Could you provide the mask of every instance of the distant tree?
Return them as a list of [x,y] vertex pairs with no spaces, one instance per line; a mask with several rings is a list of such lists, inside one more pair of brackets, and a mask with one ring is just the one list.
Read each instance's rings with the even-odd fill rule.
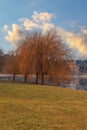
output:
[[18,64],[17,57],[15,52],[12,52],[10,56],[11,58],[11,63],[10,70],[12,71],[13,75],[13,81],[15,81],[15,77],[18,72]]
[[3,62],[3,56],[4,54],[2,49],[0,49],[0,72],[2,72]]
[[14,74],[13,75],[13,76],[12,80],[15,81],[15,77],[18,72],[18,63],[15,51],[12,51],[8,53],[9,54],[4,55],[4,62],[3,69],[4,73]]
[[3,51],[4,50],[0,49],[0,56],[3,56]]

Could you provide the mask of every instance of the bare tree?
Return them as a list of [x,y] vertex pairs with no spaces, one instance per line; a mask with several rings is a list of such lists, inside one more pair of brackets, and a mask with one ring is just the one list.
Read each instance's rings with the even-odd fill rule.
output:
[[18,64],[17,57],[15,51],[12,51],[8,53],[9,54],[4,55],[4,59],[3,72],[6,73],[13,74],[13,76],[12,80],[15,81],[15,77],[18,72]]
[[24,74],[25,76],[25,81],[26,83],[27,76],[29,73],[32,74],[36,74],[36,83],[38,83],[38,79],[40,79],[42,84],[44,84],[44,77],[45,75],[49,75],[51,78],[52,81],[53,79],[57,80],[58,77],[63,77],[63,78],[70,74],[69,62],[72,58],[70,51],[70,49],[61,41],[59,36],[57,36],[56,32],[49,32],[43,35],[40,33],[38,33],[36,32],[25,39],[22,43],[17,50],[17,55],[19,60],[20,58],[19,64],[20,72]]
[[24,82],[27,82],[28,73],[29,74],[33,73],[32,72],[32,59],[31,55],[32,47],[32,42],[31,37],[29,37],[24,40],[22,42],[16,52],[17,56],[17,59],[19,68],[19,72],[24,75]]
[[55,32],[49,32],[44,35],[43,35],[39,33],[39,34],[37,33],[33,35],[33,43],[34,41],[33,48],[32,55],[34,59],[33,63],[35,72],[36,74],[36,83],[38,83],[38,79],[40,76],[41,80],[41,83],[44,84],[44,78],[45,74],[49,75],[53,80],[53,76],[55,76],[55,81],[57,76],[58,77],[59,75],[64,78],[66,75],[70,74],[69,67],[69,62],[67,61],[71,60],[71,56],[69,48],[64,45],[60,39],[61,38],[57,36]]

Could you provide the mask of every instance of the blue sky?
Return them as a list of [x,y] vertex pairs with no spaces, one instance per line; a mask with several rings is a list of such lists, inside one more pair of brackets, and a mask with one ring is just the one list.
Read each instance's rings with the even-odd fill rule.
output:
[[[51,21],[51,23],[57,27],[60,27],[63,31],[65,34],[67,31],[68,35],[71,33],[72,33],[72,37],[73,37],[78,39],[81,38],[85,37],[83,41],[86,41],[86,37],[82,32],[82,31],[86,32],[87,22],[87,16],[86,18],[87,12],[87,0],[0,0],[0,47],[6,52],[12,49],[12,44],[5,40],[5,36],[8,35],[8,31],[7,33],[3,31],[4,24],[5,25],[7,25],[11,32],[12,27],[12,23],[13,25],[14,23],[19,25],[21,24],[18,20],[18,19],[23,18],[33,19],[31,18],[35,10],[37,13],[41,13],[46,12],[51,14],[55,14],[55,16]],[[77,36],[76,38],[74,36],[74,32],[75,32]],[[83,50],[86,46],[86,42],[84,42],[85,47],[83,47]],[[78,43],[77,41],[78,46],[83,45]],[[65,40],[69,42],[72,38],[71,39],[67,40]],[[73,46],[69,45],[73,48],[74,48],[74,44]],[[79,34],[79,29],[80,31],[80,35]],[[78,54],[80,55],[80,51]],[[85,55],[87,55],[86,52]],[[79,49],[81,48],[80,46]],[[81,37],[80,36],[81,35]]]
[[55,22],[60,25],[65,23],[67,24],[68,22],[74,20],[72,21],[76,21],[81,25],[85,25],[83,24],[87,25],[87,20],[86,16],[87,8],[87,0],[53,0],[55,1],[51,0],[52,1],[44,0],[15,0],[16,1],[10,0],[0,0],[0,14],[1,18],[0,23],[0,27],[2,27],[2,25],[7,23],[9,24],[16,21],[18,19],[22,17],[31,17],[31,16],[34,11],[41,12],[48,12],[55,13],[58,19]]

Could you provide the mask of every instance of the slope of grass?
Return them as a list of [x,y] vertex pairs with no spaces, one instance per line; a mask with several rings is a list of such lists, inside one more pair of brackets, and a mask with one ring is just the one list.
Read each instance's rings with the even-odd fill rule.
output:
[[0,83],[0,130],[87,130],[87,92],[85,91],[72,90],[63,88],[49,86],[33,85],[19,83],[1,82]]

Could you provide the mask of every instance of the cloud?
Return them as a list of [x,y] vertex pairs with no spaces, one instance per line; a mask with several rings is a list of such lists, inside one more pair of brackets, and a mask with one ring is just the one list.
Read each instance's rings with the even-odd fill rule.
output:
[[5,40],[9,42],[13,45],[14,48],[17,48],[17,45],[18,41],[19,41],[24,38],[27,34],[27,32],[20,29],[22,28],[20,26],[16,24],[12,24],[12,30],[8,30],[7,35],[6,37],[5,35]]
[[49,30],[54,28],[54,26],[52,22],[51,22],[54,16],[55,15],[50,13],[44,12],[42,13],[38,13],[35,11],[32,16],[32,19],[31,20],[27,18],[22,18],[18,20],[23,24],[23,25],[26,30],[33,30],[37,29],[35,30],[40,30],[45,33],[46,31],[50,31]]
[[8,30],[8,25],[4,25],[4,27],[3,27],[5,32],[9,31]]
[[25,27],[26,30],[31,30],[35,28],[40,28],[40,25],[36,23],[31,20],[30,20],[27,18],[22,18],[21,17],[20,22],[22,22],[24,27]]
[[51,23],[46,23],[42,25],[42,32],[43,34],[55,28],[55,26]]
[[87,27],[86,26],[82,26],[84,27],[81,27],[81,32],[86,35],[87,35]]
[[32,16],[33,20],[38,23],[40,22],[45,23],[46,22],[50,22],[51,20],[54,16],[54,14],[48,13],[47,12],[37,13],[36,10]]
[[[80,27],[78,28],[80,29],[74,32],[68,31],[61,27],[55,26],[52,21],[55,15],[47,12],[44,12],[38,13],[35,11],[32,16],[31,19],[25,18],[20,18],[19,21],[21,23],[17,24],[16,23],[12,24],[12,29],[10,30],[8,29],[8,25],[4,25],[4,29],[5,33],[7,33],[5,37],[5,40],[11,43],[11,45],[15,48],[17,48],[18,44],[18,40],[19,41],[25,38],[31,30],[40,30],[43,32],[41,33],[46,33],[48,31],[52,29],[56,29],[58,33],[58,35],[60,35],[63,41],[67,44],[68,44],[69,47],[76,51],[78,56],[83,57],[87,57],[87,28],[86,26]],[[75,21],[72,21],[71,24],[71,26],[76,28],[77,24]]]
[[39,30],[43,32],[41,33],[45,33],[50,30],[54,28],[55,27],[54,24],[53,24],[50,22],[53,16],[53,14],[44,12],[45,13],[40,13],[34,12],[33,16],[32,14],[32,18],[31,20],[27,18],[20,18],[19,21],[21,24],[17,24],[15,23],[11,25],[13,27],[11,28],[13,29],[9,30],[7,25],[3,25],[5,26],[3,27],[5,32],[7,32],[6,37],[5,35],[5,40],[11,43],[11,45],[15,48],[17,48],[18,44],[19,41],[23,39],[28,35],[29,31],[36,30],[36,31]]
[[61,36],[64,42],[69,45],[70,48],[75,49],[76,49],[80,56],[85,57],[87,57],[87,31],[86,33],[87,30],[83,29],[81,29],[79,33],[77,33],[69,32],[65,30],[62,28],[57,28],[57,30]]

